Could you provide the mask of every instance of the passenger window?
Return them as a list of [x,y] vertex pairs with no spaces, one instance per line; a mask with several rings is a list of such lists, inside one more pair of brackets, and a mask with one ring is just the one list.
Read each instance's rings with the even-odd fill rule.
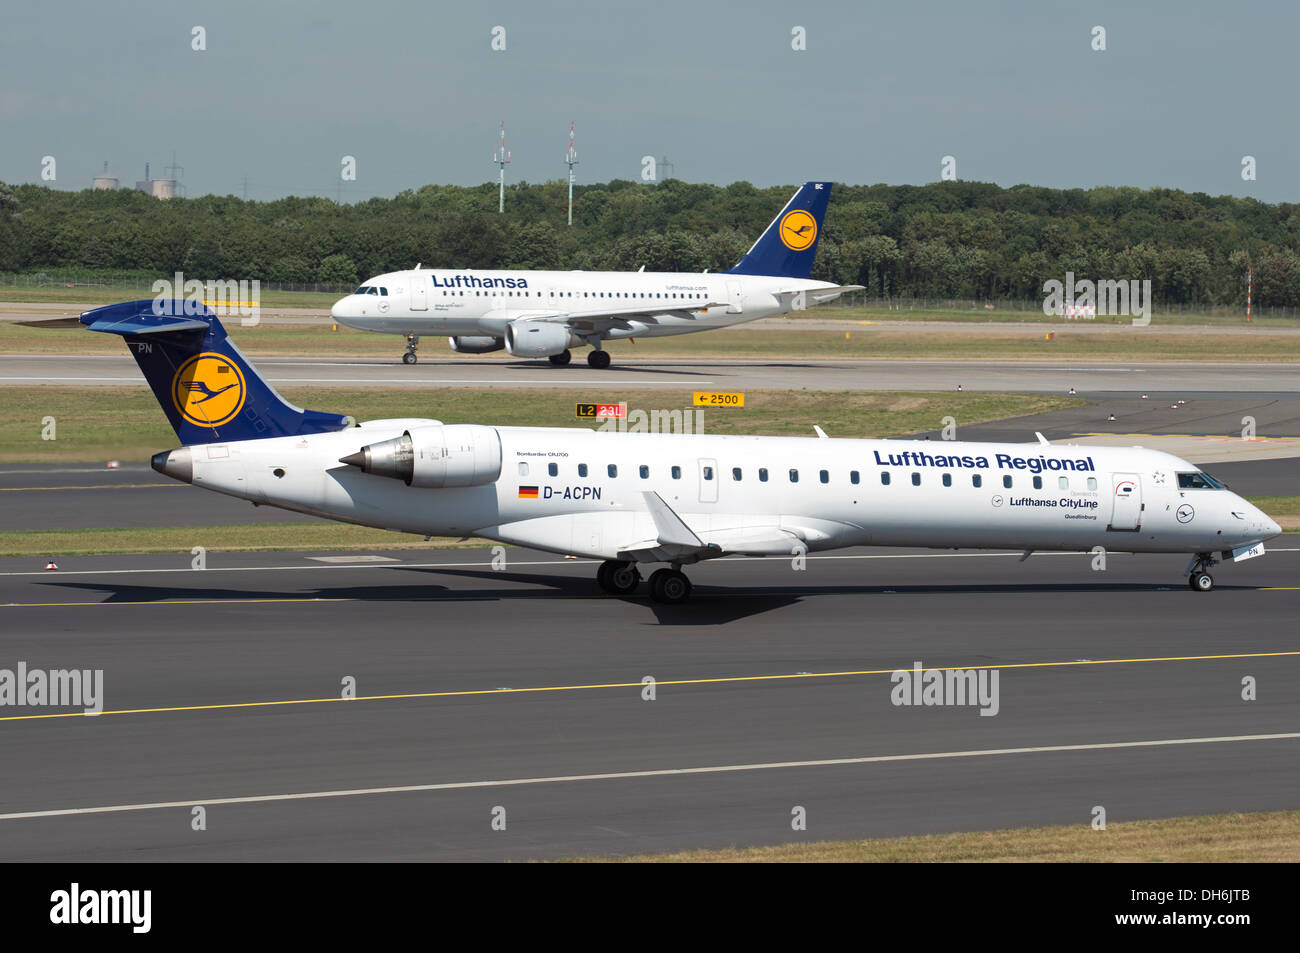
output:
[[881,484],[887,486],[890,484],[890,473],[887,471],[881,471],[880,476]]
[[732,476],[734,481],[739,482],[742,480],[742,472],[741,468],[733,468],[732,472]]
[[671,469],[671,475],[672,479],[676,480],[681,478],[681,470],[680,466],[673,466]]
[[1012,487],[1012,477],[1009,475],[1003,475],[1003,486],[1008,489]]
[[553,477],[558,476],[558,464],[553,462],[548,464],[548,474]]
[[649,475],[649,469],[648,465],[640,465],[639,470],[639,475],[641,479],[648,479]]
[[588,466],[584,463],[579,463],[577,469],[579,477],[583,478],[587,477],[588,473]]
[[952,477],[950,473],[943,473],[942,476],[942,485],[945,487],[952,487]]
[[1088,490],[1092,491],[1096,491],[1098,487],[1097,481],[1095,477],[1089,477],[1087,480],[1087,486]]
[[797,483],[799,479],[799,474],[797,469],[789,469],[789,479],[791,483]]
[[617,478],[617,466],[613,464],[609,464],[607,467],[607,473],[610,478]]
[[850,472],[850,480],[851,484],[855,485],[859,484],[860,480],[860,476],[859,471],[854,470]]
[[1035,475],[1032,479],[1032,484],[1034,489],[1042,489],[1043,485],[1043,481],[1041,475]]
[[972,486],[979,489],[982,485],[982,475],[977,473],[972,475]]
[[527,476],[529,472],[529,467],[528,462],[524,461],[518,462],[518,473],[522,476]]
[[768,470],[765,468],[760,468],[758,471],[758,477],[760,482],[768,482]]
[[1069,490],[1069,478],[1063,475],[1058,478],[1058,488],[1061,490]]
[[823,469],[819,471],[819,476],[821,484],[829,484],[829,475],[828,471]]
[[702,470],[703,479],[706,481],[712,481],[714,478],[714,474],[713,467],[705,466]]
[[911,475],[911,481],[913,486],[921,486],[921,476],[919,472],[913,472]]

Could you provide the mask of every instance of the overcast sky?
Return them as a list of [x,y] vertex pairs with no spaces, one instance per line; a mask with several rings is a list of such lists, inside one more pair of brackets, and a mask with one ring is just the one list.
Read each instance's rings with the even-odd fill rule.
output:
[[[1296,111],[1300,5],[1280,2],[806,2],[674,0],[579,2],[398,3],[381,0],[158,2],[50,2],[9,4],[0,36],[0,181],[39,182],[43,156],[54,156],[57,189],[87,188],[104,164],[127,185],[142,177],[146,161],[157,178],[175,153],[187,195],[233,194],[265,199],[291,194],[321,194],[353,200],[439,183],[467,185],[496,180],[491,157],[501,119],[513,154],[506,181],[562,179],[569,121],[577,121],[578,182],[639,178],[645,155],[668,156],[675,176],[691,182],[789,184],[816,178],[851,183],[920,184],[939,180],[943,156],[954,156],[958,179],[1058,187],[1161,186],[1295,202],[1300,140]],[[344,155],[356,158],[356,182],[339,182]],[[1257,181],[1242,180],[1242,157],[1257,159]],[[792,50],[793,28],[806,30],[806,51]],[[1105,27],[1105,52],[1093,51],[1095,26]],[[505,29],[505,51],[490,48],[497,25]],[[206,32],[206,51],[191,49],[197,26]]]

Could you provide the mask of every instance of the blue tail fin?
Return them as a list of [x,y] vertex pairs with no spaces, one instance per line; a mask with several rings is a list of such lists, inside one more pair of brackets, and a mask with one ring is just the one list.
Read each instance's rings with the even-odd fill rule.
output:
[[807,182],[795,195],[736,266],[728,270],[728,274],[800,278],[809,279],[831,190],[831,182]]
[[344,416],[300,409],[286,401],[259,373],[230,340],[222,324],[210,309],[192,302],[145,299],[93,309],[82,314],[79,320],[91,330],[122,335],[179,439],[186,445],[327,432],[343,429],[348,423]]

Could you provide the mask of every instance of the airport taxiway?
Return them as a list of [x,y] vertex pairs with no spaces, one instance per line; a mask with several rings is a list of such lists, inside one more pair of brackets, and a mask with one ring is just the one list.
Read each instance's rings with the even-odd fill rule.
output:
[[[59,573],[42,573],[28,560],[0,560],[4,667],[103,669],[104,714],[6,708],[0,732],[0,860],[215,860],[530,859],[1051,824],[1088,824],[1100,804],[1111,822],[1146,817],[1291,808],[1299,781],[1300,553],[1281,539],[1267,556],[1216,570],[1219,587],[1207,595],[1187,589],[1181,556],[1112,556],[1105,572],[1092,572],[1088,554],[1034,556],[857,550],[810,560],[802,573],[785,560],[725,560],[694,568],[696,600],[679,608],[598,594],[591,564],[513,549],[505,571],[493,571],[487,551],[384,552],[339,563],[310,554],[211,554],[207,571],[191,571],[184,556],[68,557]],[[999,670],[998,710],[893,705],[890,672],[917,664]],[[791,830],[794,808],[806,809],[807,831]],[[1257,701],[1242,700],[1245,677],[1257,680]],[[355,678],[357,700],[340,700],[345,679]],[[194,806],[206,808],[206,830],[193,830]],[[646,676],[656,679],[654,700],[644,699]]]
[[[555,369],[547,361],[466,359],[439,357],[410,366],[385,358],[257,357],[256,366],[275,385],[430,388],[447,387],[653,387],[714,390],[777,389],[955,391],[959,385],[966,391],[1066,393],[1072,386],[1080,392],[1124,394],[1167,392],[1185,398],[1204,395],[1293,396],[1300,385],[1300,364],[1228,362],[1100,362],[753,359],[748,360],[636,358],[619,354],[610,369],[596,372],[581,362]],[[0,385],[144,386],[138,367],[127,353],[107,355],[0,355]]]

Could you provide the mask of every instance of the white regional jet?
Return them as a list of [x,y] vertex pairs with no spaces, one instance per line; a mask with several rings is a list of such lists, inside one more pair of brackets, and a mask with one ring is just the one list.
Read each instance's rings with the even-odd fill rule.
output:
[[446,425],[431,419],[379,419],[354,426],[343,416],[299,409],[285,401],[241,354],[210,310],[195,303],[142,300],[95,309],[79,317],[91,330],[122,334],[184,447],[153,456],[153,469],[182,481],[254,502],[336,520],[424,535],[476,537],[603,561],[596,579],[608,593],[627,594],[637,589],[643,564],[667,563],[649,578],[650,595],[660,603],[682,603],[692,590],[681,566],[732,554],[779,557],[859,545],[990,549],[1193,553],[1188,583],[1201,592],[1214,587],[1208,569],[1221,558],[1246,559],[1263,553],[1263,541],[1281,532],[1277,523],[1194,465],[1166,453],[1136,448],[847,439],[618,433],[580,429]]
[[414,364],[420,335],[448,335],[452,350],[476,355],[505,349],[514,356],[548,359],[558,367],[571,361],[570,348],[589,346],[588,365],[599,370],[610,366],[610,355],[602,349],[602,341],[694,333],[738,324],[827,302],[862,286],[841,286],[809,279],[831,190],[830,182],[806,182],[737,265],[722,274],[693,273],[425,270],[394,272],[370,279],[332,307],[333,319],[355,329],[407,335],[404,363]]

